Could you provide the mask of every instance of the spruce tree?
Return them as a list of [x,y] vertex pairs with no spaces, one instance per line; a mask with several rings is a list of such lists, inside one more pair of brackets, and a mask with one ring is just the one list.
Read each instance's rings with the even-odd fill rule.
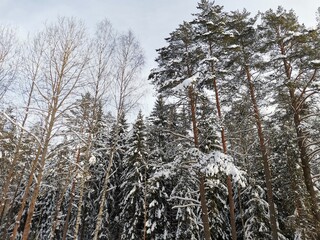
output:
[[148,160],[149,154],[146,141],[147,133],[142,113],[140,111],[134,124],[131,134],[128,139],[128,149],[125,154],[124,163],[125,167],[121,177],[121,182],[120,189],[123,195],[120,205],[121,209],[120,220],[123,223],[121,231],[121,239],[146,239],[146,217],[148,204],[146,201],[147,192],[149,191],[147,183],[148,171]]

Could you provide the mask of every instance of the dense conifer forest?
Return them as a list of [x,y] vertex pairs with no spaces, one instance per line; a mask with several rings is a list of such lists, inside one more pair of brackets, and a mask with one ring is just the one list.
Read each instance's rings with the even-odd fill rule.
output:
[[[151,70],[147,81],[140,77],[144,61],[143,48],[131,31],[119,35],[108,20],[98,23],[95,34],[90,36],[80,20],[60,16],[56,22],[46,24],[39,32],[22,43],[14,30],[7,27],[0,27],[0,239],[47,240],[59,239],[154,240],[209,240],[246,239],[299,240],[320,239],[320,9],[318,13],[318,25],[311,28],[299,22],[294,12],[280,7],[253,15],[245,10],[229,11],[211,1],[201,0],[195,9],[192,21],[184,21],[167,35],[165,46],[157,50],[157,67]],[[140,110],[133,121],[129,122],[128,115],[139,108],[138,102],[143,94],[141,88],[148,83],[153,85],[157,93],[152,112],[146,116]]]

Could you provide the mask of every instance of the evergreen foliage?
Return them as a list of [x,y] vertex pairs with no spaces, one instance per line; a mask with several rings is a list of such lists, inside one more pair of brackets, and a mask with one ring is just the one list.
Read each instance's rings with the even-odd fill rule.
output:
[[[319,116],[320,106],[320,35],[319,24],[313,28],[307,28],[299,22],[294,12],[281,8],[271,9],[254,16],[245,10],[228,12],[212,1],[200,0],[192,21],[184,21],[165,38],[167,45],[157,50],[157,67],[151,71],[149,79],[157,89],[157,97],[150,115],[144,118],[141,110],[132,125],[129,121],[129,111],[135,104],[136,85],[130,81],[137,77],[143,61],[142,51],[131,32],[117,39],[108,20],[100,25],[96,42],[91,43],[96,51],[92,56],[85,47],[79,51],[85,62],[79,64],[75,55],[69,65],[49,65],[61,58],[64,39],[56,39],[53,32],[46,38],[40,34],[36,39],[28,61],[33,63],[25,74],[38,93],[31,93],[30,100],[24,110],[32,117],[23,119],[20,109],[4,105],[5,91],[0,90],[0,239],[59,239],[74,239],[135,240],[206,239],[208,232],[212,240],[232,239],[229,186],[226,179],[231,176],[235,210],[237,239],[274,239],[317,240],[320,235],[320,120]],[[270,195],[275,205],[276,237],[270,210]],[[209,231],[205,230],[204,206],[208,209]],[[269,165],[271,186],[267,184],[265,156]],[[59,104],[53,91],[63,89]],[[261,138],[259,130],[263,130],[265,155],[261,149]],[[74,77],[80,81],[76,88],[68,85]],[[59,77],[54,71],[55,67],[67,71]],[[59,84],[49,82],[50,77],[63,79]],[[44,51],[43,39],[47,39],[49,48]],[[118,107],[116,113],[109,111],[114,104]],[[75,26],[60,19],[60,24],[68,23],[71,30]],[[81,46],[85,46],[85,37],[81,35]],[[31,232],[25,235],[28,226]]]

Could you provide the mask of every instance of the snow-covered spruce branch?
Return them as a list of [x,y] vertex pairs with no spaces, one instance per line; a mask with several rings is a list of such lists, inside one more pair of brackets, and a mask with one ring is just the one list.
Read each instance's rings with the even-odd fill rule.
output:
[[88,142],[87,140],[80,136],[80,134],[75,131],[76,130],[71,129],[71,132],[75,134],[78,138],[80,141],[81,141],[85,144],[89,143]]
[[316,113],[309,114],[302,116],[301,116],[300,120],[303,121],[306,119],[310,118],[311,117],[319,117],[320,113],[318,112]]
[[316,149],[310,153],[307,154],[307,156],[308,156],[310,160],[314,158],[314,156],[315,156],[320,153],[320,148]]
[[191,203],[190,204],[180,205],[173,206],[172,209],[180,208],[191,207],[195,207],[193,206],[198,207],[200,206],[200,202],[199,204],[195,204]]
[[169,133],[177,137],[179,137],[183,139],[190,141],[188,142],[193,142],[193,139],[190,138],[184,135],[174,132],[170,130],[163,130],[164,132]]
[[318,175],[314,175],[312,178],[316,180],[314,181],[320,181],[320,174],[316,174]]
[[13,124],[29,134],[34,138],[41,147],[43,146],[42,143],[38,137],[32,133],[27,129],[24,127],[19,123],[15,121],[4,112],[2,112],[2,115]]
[[171,201],[175,199],[183,200],[186,201],[190,201],[194,202],[198,204],[199,204],[201,203],[197,200],[190,198],[176,196],[170,197],[169,201],[170,200]]

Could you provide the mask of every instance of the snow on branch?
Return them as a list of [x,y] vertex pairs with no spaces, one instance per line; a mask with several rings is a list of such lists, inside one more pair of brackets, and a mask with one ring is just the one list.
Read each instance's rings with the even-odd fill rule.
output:
[[42,143],[38,137],[32,133],[27,129],[24,127],[19,123],[15,121],[4,112],[2,112],[2,115],[9,121],[13,124],[29,134],[36,140],[41,147],[43,146]]
[[191,203],[190,204],[180,205],[176,205],[171,208],[174,209],[179,208],[194,207],[195,206],[196,207],[200,206],[200,202],[199,204],[195,204]]
[[235,182],[238,182],[241,186],[245,186],[245,172],[236,167],[233,162],[234,162],[233,158],[229,155],[225,154],[220,151],[214,151],[208,154],[202,152],[197,148],[192,148],[185,152],[183,158],[185,159],[184,162],[188,161],[194,164],[197,169],[204,174],[209,177],[214,177],[222,174],[227,175],[231,175]]
[[227,175],[231,175],[233,178],[235,182],[239,182],[240,185],[244,186],[245,182],[244,171],[241,170],[236,167],[233,163],[233,158],[230,156],[219,151],[215,151],[205,156],[205,162],[207,162],[207,164],[203,169],[206,174],[207,175],[211,176],[215,176],[219,173],[224,173]]
[[183,91],[187,89],[191,86],[195,85],[199,85],[203,79],[198,75],[201,73],[197,72],[195,74],[188,78],[181,80],[183,81],[176,86],[172,88],[173,92],[179,92]]
[[170,201],[174,199],[178,199],[184,201],[191,201],[197,204],[201,204],[200,203],[198,200],[186,197],[185,197],[174,196],[170,197],[169,201],[170,199]]

